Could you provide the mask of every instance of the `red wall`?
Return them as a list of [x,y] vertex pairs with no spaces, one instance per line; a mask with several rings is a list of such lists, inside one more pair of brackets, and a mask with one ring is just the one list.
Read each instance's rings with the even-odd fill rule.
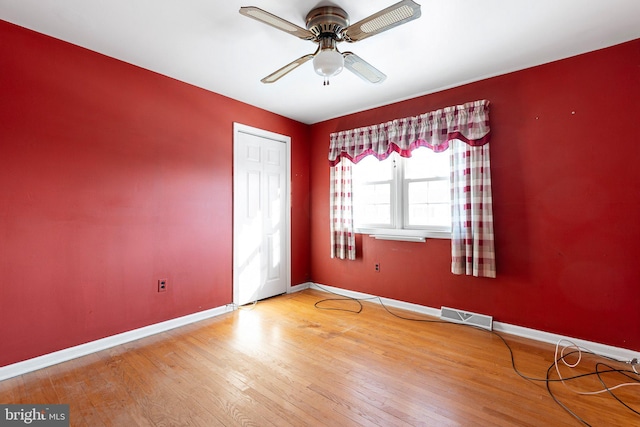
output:
[[[0,21],[0,236],[0,366],[158,322],[223,305],[232,301],[232,134],[234,121],[292,136],[292,285],[309,281],[309,126],[86,50]],[[157,279],[168,278],[169,291],[157,293]]]
[[[232,300],[232,125],[234,121],[292,136],[292,285],[311,281],[435,307],[445,305],[493,315],[495,320],[628,348],[640,350],[640,305],[636,242],[640,241],[640,175],[636,173],[640,142],[635,130],[640,112],[640,40],[635,42],[309,126],[0,21],[0,308],[0,366],[158,322],[226,304]],[[425,112],[482,98],[490,99],[493,137],[491,145],[498,279],[483,279],[455,276],[450,273],[450,242],[433,239],[424,244],[379,241],[359,236],[357,262],[329,259],[327,150],[329,133]],[[156,291],[158,278],[168,278],[169,290],[163,294]],[[375,262],[381,263],[381,273],[374,273]]]
[[[638,262],[640,232],[640,137],[637,131],[640,114],[640,39],[618,46],[316,124],[312,126],[311,171],[312,192],[311,265],[314,282],[434,307],[448,306],[493,315],[494,320],[640,351],[640,273]],[[433,239],[423,243],[378,241],[366,236],[357,236],[357,261],[330,259],[329,236],[329,168],[327,158],[330,133],[418,114],[479,99],[490,99],[492,173],[498,278],[489,279],[455,276],[450,273],[450,241]],[[381,272],[374,272],[374,263],[381,263]]]

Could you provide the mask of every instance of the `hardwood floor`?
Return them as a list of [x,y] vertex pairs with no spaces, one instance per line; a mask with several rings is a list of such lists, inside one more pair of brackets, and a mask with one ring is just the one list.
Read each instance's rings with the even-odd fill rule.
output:
[[[263,301],[257,305],[21,376],[0,382],[0,403],[70,403],[71,426],[511,426],[572,426],[583,425],[550,398],[544,382],[524,380],[514,372],[507,348],[499,337],[489,332],[455,324],[415,322],[394,317],[377,304],[363,302],[362,313],[315,309],[315,302],[333,296],[312,289]],[[560,383],[549,384],[558,399],[591,426],[621,426],[640,425],[640,418],[607,393],[593,396],[578,395]],[[503,335],[514,351],[516,367],[525,375],[543,379],[554,359],[554,346]],[[616,395],[636,410],[640,410],[640,387],[626,387],[615,390]],[[570,382],[573,389],[588,390],[603,388],[597,377],[591,376]],[[324,308],[359,309],[355,301],[330,301],[319,305]],[[608,386],[630,379],[616,372],[601,375]],[[586,357],[577,369],[581,372],[593,371],[594,358]],[[394,313],[415,318],[421,316],[393,309]],[[575,375],[566,368],[564,376]]]

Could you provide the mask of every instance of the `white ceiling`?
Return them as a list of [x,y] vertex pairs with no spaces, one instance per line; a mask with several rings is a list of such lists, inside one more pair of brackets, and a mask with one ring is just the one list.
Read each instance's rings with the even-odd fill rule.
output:
[[393,4],[398,0],[336,1],[304,0],[0,0],[0,19],[8,21],[308,124],[494,76],[640,38],[640,0],[415,0],[422,5],[422,18],[353,44],[341,43],[341,51],[351,50],[386,74],[388,79],[380,85],[367,84],[346,70],[332,79],[330,86],[325,87],[309,61],[272,85],[261,84],[260,79],[300,56],[315,52],[315,45],[238,14],[240,6],[257,6],[303,27],[306,13],[318,5],[335,5],[344,8],[355,22]]

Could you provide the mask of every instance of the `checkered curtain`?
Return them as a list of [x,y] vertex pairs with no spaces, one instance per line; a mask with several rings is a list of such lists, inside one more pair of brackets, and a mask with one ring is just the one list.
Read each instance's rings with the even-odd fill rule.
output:
[[479,277],[496,277],[490,167],[489,144],[473,147],[460,140],[453,140],[450,149],[451,168],[452,218],[452,272],[460,275],[464,274]]
[[331,240],[331,257],[336,258],[354,260],[356,259],[355,245],[355,234],[353,228],[352,189],[352,164],[348,159],[344,159],[337,164],[331,167],[331,176],[330,193],[331,197],[330,204]]
[[489,124],[489,100],[480,100],[462,105],[449,107],[417,116],[394,120],[385,123],[330,134],[329,161],[331,168],[331,230],[332,256],[355,259],[355,251],[351,199],[351,162],[355,163],[370,154],[383,161],[394,151],[405,157],[410,157],[413,149],[424,146],[438,152],[451,148],[452,226],[452,273],[495,278],[495,258],[491,199],[489,148],[490,129]]

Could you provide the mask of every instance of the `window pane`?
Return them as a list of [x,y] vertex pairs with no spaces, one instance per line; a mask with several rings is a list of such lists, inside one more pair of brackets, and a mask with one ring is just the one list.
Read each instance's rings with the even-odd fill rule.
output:
[[409,196],[408,205],[421,204],[428,202],[429,190],[429,182],[425,181],[420,182],[413,182],[408,184],[408,198]]
[[449,204],[451,199],[450,188],[450,184],[448,180],[428,181],[428,196],[429,202],[434,203],[444,203]]
[[433,181],[426,181],[410,182],[407,187],[408,207],[408,212],[407,216],[408,222],[407,226],[450,226],[450,188],[448,180],[437,180]]
[[379,181],[388,181],[392,180],[393,172],[393,162],[391,156],[382,162],[373,156],[368,156],[353,166],[353,174],[354,182],[357,183]]
[[427,226],[450,227],[451,223],[450,218],[450,206],[442,204],[421,204],[419,205],[413,205],[409,207],[409,222],[411,226],[419,226],[423,227]]
[[450,203],[450,185],[448,180],[437,180],[433,181],[426,181],[408,182],[408,190],[409,204],[416,204],[429,202],[430,203]]
[[366,204],[372,204],[389,203],[390,199],[390,183],[382,183],[380,184],[371,184],[362,186],[363,202]]
[[405,160],[405,178],[410,179],[414,179],[436,177],[449,177],[449,156],[448,152],[436,153],[430,149],[425,147],[421,147],[412,151],[412,157]]
[[391,208],[390,197],[391,183],[382,183],[380,184],[359,185],[354,193],[354,217],[357,225],[368,224],[389,225],[391,222]]

